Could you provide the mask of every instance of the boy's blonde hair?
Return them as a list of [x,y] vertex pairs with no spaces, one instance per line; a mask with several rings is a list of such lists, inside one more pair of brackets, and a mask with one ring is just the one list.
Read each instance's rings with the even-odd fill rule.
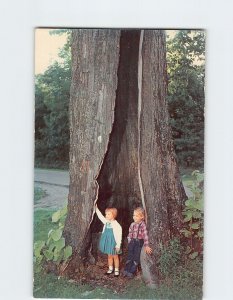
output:
[[136,212],[140,215],[143,220],[145,219],[145,211],[142,207],[138,207],[134,209],[134,212]]
[[105,213],[108,211],[110,211],[112,214],[114,218],[115,219],[117,215],[117,209],[115,208],[107,208],[105,209]]

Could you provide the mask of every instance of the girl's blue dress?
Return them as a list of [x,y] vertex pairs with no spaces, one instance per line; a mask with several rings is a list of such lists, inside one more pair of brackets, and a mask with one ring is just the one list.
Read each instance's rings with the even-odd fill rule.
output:
[[101,252],[106,254],[115,255],[116,253],[115,249],[116,243],[113,232],[113,229],[110,222],[107,222],[105,228],[104,232],[102,234],[100,239],[99,248]]

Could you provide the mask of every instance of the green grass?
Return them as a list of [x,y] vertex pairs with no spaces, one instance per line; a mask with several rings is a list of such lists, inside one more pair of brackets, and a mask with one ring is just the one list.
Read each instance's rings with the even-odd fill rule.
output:
[[34,187],[34,204],[38,203],[40,199],[44,197],[46,195],[46,191],[39,187],[35,186]]
[[34,279],[34,292],[33,294],[35,298],[63,298],[88,299],[93,298],[104,299],[108,298],[115,299],[120,298],[116,294],[114,295],[112,291],[104,288],[93,288],[88,285],[78,285],[77,283],[71,282],[67,278],[63,278],[57,279],[59,278],[52,274],[46,274],[38,273],[40,274],[35,274]]
[[68,162],[66,163],[59,162],[55,163],[56,162],[47,163],[43,161],[44,162],[40,161],[35,161],[34,167],[40,169],[57,170],[62,171],[60,170],[68,171],[69,167],[69,163]]
[[[89,285],[81,285],[64,278],[59,278],[52,274],[35,274],[34,281],[34,298],[54,298],[97,299],[154,299],[160,300],[158,299],[196,300],[202,299],[202,288],[200,284],[196,286],[196,280],[190,282],[190,278],[193,279],[188,270],[181,272],[172,282],[165,284],[161,284],[156,290],[149,289],[144,283],[137,279],[134,279],[129,282],[126,292],[119,294],[115,293],[111,290],[105,288],[99,287],[94,288]],[[196,276],[195,271],[192,275]]]
[[43,170],[52,171],[67,172],[70,170],[66,168],[60,169],[62,168],[44,167],[45,168],[41,167],[36,167],[34,168],[38,170],[42,170],[45,171]]
[[52,222],[52,218],[51,220],[52,215],[55,210],[49,209],[39,209],[35,211],[34,212],[34,242],[40,240],[47,240],[48,236],[48,231],[51,229],[55,228],[57,226],[53,223]]
[[191,176],[182,176],[181,181],[182,179],[183,186],[184,184],[187,188],[193,181],[193,180]]

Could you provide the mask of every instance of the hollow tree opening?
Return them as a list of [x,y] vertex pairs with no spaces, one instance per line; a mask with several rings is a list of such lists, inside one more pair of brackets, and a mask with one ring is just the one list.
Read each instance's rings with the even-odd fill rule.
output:
[[131,221],[133,208],[143,203],[147,213],[149,237],[153,252],[152,256],[146,256],[142,250],[141,264],[144,277],[148,284],[153,285],[157,280],[157,260],[159,256],[159,243],[165,244],[173,237],[178,234],[181,224],[181,212],[185,194],[181,184],[168,122],[168,116],[166,100],[166,74],[165,35],[162,30],[74,30],[72,46],[72,79],[70,109],[71,142],[70,153],[70,187],[68,203],[68,213],[64,231],[64,235],[68,244],[72,245],[74,251],[73,260],[73,267],[77,269],[86,257],[90,246],[92,232],[99,227],[95,217],[92,222],[94,202],[98,201],[98,206],[102,211],[108,206],[116,206],[119,211],[118,219],[122,226],[125,235]]
[[[101,170],[97,180],[99,184],[99,189],[98,206],[103,212],[106,207],[116,207],[118,210],[118,220],[122,226],[123,230],[123,238],[127,232],[132,219],[132,209],[142,204],[141,203],[138,179],[138,164],[137,159],[138,133],[137,129],[138,125],[138,58],[140,30],[126,30],[121,32],[120,43],[119,63],[117,75],[118,79],[116,94],[114,121],[112,131],[110,136],[108,150],[105,156]],[[96,217],[93,228],[100,228],[96,225],[100,223]]]

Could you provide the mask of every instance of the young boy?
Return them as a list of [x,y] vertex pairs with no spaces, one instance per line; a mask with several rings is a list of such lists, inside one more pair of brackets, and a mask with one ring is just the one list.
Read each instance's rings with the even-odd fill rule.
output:
[[140,255],[142,247],[144,246],[144,249],[147,254],[151,254],[153,249],[149,247],[148,233],[147,232],[146,225],[144,220],[145,216],[144,209],[140,207],[139,207],[134,210],[133,217],[134,222],[130,225],[129,229],[129,233],[127,238],[128,240],[128,254],[126,263],[123,275],[132,279],[134,275],[140,262]]

